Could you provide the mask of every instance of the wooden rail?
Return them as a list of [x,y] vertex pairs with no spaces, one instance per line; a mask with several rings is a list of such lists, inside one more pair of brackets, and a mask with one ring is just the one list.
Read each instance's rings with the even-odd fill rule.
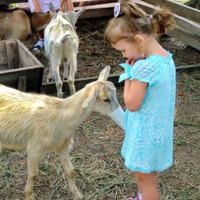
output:
[[88,6],[93,5],[97,5],[110,3],[114,3],[115,2],[116,4],[117,0],[73,0],[73,3],[74,7]]
[[200,11],[198,10],[185,5],[177,3],[173,1],[169,0],[144,0],[144,1],[153,5],[159,5],[168,8],[174,13],[181,16],[194,21],[198,23],[200,23]]
[[[75,7],[83,6],[94,5],[106,3],[110,3],[117,2],[117,0],[72,0]],[[0,0],[0,5],[3,4],[19,3],[29,2],[27,1],[29,0]]]
[[[113,16],[113,9],[116,3],[106,3],[108,4],[93,5],[87,6],[86,10],[83,13],[79,18],[80,19],[96,18],[103,17],[109,17]],[[76,11],[80,9],[80,7],[75,7],[75,9]]]
[[[175,19],[177,23],[178,27],[175,30],[171,31],[167,31],[167,34],[170,36],[182,41],[183,42],[194,48],[198,50],[200,50],[200,24],[194,22],[178,15],[177,14],[173,14],[175,15]],[[147,12],[149,14],[154,12],[156,8],[156,7],[150,4],[147,4],[141,1],[136,1],[137,5]]]
[[[88,78],[84,78],[76,79],[75,82],[75,86],[77,91],[83,88],[87,84],[91,82],[95,81],[99,78],[97,77],[86,77]],[[54,82],[50,83],[44,83],[42,84],[41,93],[50,94],[55,94],[57,92],[56,87]],[[114,74],[116,75],[111,75],[108,77],[108,81],[110,81],[116,86],[123,86],[124,82],[118,83],[119,78],[120,74]],[[187,69],[193,69],[199,67],[200,67],[200,62],[199,64],[184,66],[182,66],[176,67],[176,71],[179,71]],[[67,81],[63,81],[63,90],[65,93],[70,94],[69,87]]]

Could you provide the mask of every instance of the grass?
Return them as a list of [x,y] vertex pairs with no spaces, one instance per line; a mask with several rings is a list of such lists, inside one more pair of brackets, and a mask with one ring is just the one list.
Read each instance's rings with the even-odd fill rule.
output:
[[[126,197],[135,196],[137,192],[137,186],[131,172],[124,167],[123,160],[120,154],[120,150],[123,139],[123,131],[112,122],[110,118],[94,113],[90,118],[77,129],[76,134],[74,138],[75,142],[74,150],[70,154],[72,162],[75,168],[75,177],[76,185],[83,194],[86,200],[120,200]],[[193,101],[200,89],[200,87],[196,87],[195,92],[187,91],[188,95],[182,96],[177,96],[177,102],[176,106],[178,110],[176,116],[174,143],[174,163],[172,167],[159,174],[159,178],[160,200],[200,200],[200,148],[199,144],[200,140],[199,130],[199,126],[196,126],[200,121],[199,101]],[[62,167],[55,153],[50,153],[40,162],[39,169],[39,174],[36,179],[34,189],[36,200],[61,200],[65,199],[70,200],[72,199],[68,189],[68,184],[64,177],[65,175]],[[23,199],[23,192],[27,177],[26,153],[4,150],[0,156],[0,195],[2,200],[10,200]],[[198,72],[192,73],[182,72],[177,74],[177,80],[178,90],[182,90],[186,85],[191,88],[191,85],[200,85],[200,81],[193,78]],[[123,105],[122,92],[123,88],[117,88],[119,102]],[[186,76],[190,76],[191,81],[182,83]],[[187,101],[187,107],[185,106],[184,101]],[[196,109],[195,104],[198,104],[198,109]]]

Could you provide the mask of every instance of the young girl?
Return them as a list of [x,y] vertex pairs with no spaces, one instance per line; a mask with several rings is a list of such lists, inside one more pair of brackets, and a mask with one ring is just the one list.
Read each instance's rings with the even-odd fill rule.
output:
[[[74,11],[74,7],[72,1],[73,0],[28,0],[29,5],[31,12],[45,12],[45,13],[49,11],[49,3],[52,3],[55,9],[60,9],[60,7],[62,11],[66,11],[66,10],[70,11]],[[39,32],[38,30],[38,35],[39,39],[37,43],[33,46],[33,50],[37,51],[44,47],[44,30],[40,30]]]
[[[131,0],[119,0],[115,7],[114,13],[115,17],[109,22],[105,32],[105,40],[113,47],[122,53],[123,57],[129,58],[126,63],[121,65],[125,68],[125,73],[120,76],[120,81],[125,80],[124,93],[124,101],[126,106],[125,119],[125,136],[122,148],[121,153],[125,160],[125,166],[129,169],[133,171],[135,176],[138,187],[138,195],[135,200],[159,200],[159,195],[157,181],[157,173],[169,168],[172,164],[173,157],[172,153],[173,149],[173,129],[175,102],[175,66],[172,58],[172,54],[162,48],[156,39],[156,34],[161,34],[165,32],[165,29],[173,29],[176,25],[172,13],[166,10],[157,9],[153,15],[149,15],[142,10]],[[134,200],[133,198],[129,198],[125,200]]]

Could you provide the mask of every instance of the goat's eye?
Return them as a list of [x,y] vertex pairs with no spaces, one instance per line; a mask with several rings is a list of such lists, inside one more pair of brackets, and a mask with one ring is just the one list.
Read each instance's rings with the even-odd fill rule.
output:
[[104,102],[110,102],[110,99],[103,99]]

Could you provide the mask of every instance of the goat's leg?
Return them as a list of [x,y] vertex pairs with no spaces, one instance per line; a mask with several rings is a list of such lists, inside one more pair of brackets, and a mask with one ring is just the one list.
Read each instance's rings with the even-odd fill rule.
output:
[[70,90],[71,95],[75,93],[76,92],[75,88],[74,81],[75,74],[77,70],[77,57],[75,53],[73,55],[72,53],[69,63],[69,68],[70,66],[69,73],[68,82]]
[[63,79],[67,80],[68,78],[68,68],[69,64],[67,60],[65,60],[63,64],[64,66],[64,68]]
[[59,71],[60,63],[58,59],[57,61],[57,59],[53,57],[51,60],[51,65],[55,80],[57,91],[57,96],[60,98],[62,98],[62,89],[63,83],[60,77]]
[[50,82],[53,78],[53,74],[50,60],[49,63],[49,67],[48,71],[47,82]]
[[82,200],[83,198],[82,194],[79,192],[75,184],[73,171],[73,167],[69,157],[70,145],[66,147],[65,147],[62,149],[58,151],[57,152],[60,160],[63,166],[66,173],[66,177],[68,182],[70,192],[71,192],[74,198],[74,200]]
[[30,150],[32,151],[28,151],[28,159],[27,163],[28,167],[28,178],[27,183],[25,189],[25,200],[34,200],[35,198],[34,199],[33,189],[33,185],[36,175],[37,177],[38,171],[38,166],[39,162],[42,158],[44,154],[40,152],[44,152],[45,151]]

